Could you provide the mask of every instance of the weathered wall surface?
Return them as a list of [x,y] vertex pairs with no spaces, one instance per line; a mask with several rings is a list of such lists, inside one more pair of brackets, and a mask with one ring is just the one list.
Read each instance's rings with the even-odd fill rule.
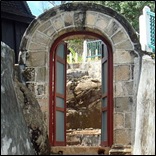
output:
[[153,60],[148,56],[144,56],[142,62],[142,66],[140,79],[137,98],[136,118],[136,123],[135,140],[133,150],[133,155],[155,155],[155,60]]
[[4,155],[32,155],[36,154],[32,147],[28,131],[28,127],[27,126],[20,107],[16,97],[15,90],[13,83],[13,76],[14,56],[14,52],[7,46],[3,43],[1,43],[1,154]]

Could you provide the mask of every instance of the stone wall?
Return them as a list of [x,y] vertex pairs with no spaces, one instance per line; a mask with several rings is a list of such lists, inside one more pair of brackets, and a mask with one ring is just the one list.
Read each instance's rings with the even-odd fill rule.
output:
[[113,54],[114,58],[114,75],[113,73],[114,79],[114,127],[114,141],[116,144],[120,144],[127,145],[132,143],[131,137],[132,133],[132,124],[135,123],[135,118],[133,121],[132,114],[132,107],[133,103],[135,106],[134,99],[135,99],[134,94],[134,78],[137,78],[137,75],[134,75],[134,68],[136,65],[134,61],[135,56],[136,57],[134,52],[127,53],[126,51],[122,50],[118,50]]
[[147,56],[143,56],[142,62],[142,66],[140,79],[137,97],[136,119],[135,141],[134,144],[133,151],[133,155],[155,155],[155,60],[151,59],[152,58],[146,55]]
[[[107,72],[113,74],[113,79],[111,83],[113,84],[113,144],[133,144],[135,137],[134,139],[135,126],[136,107],[138,103],[137,98],[137,92],[141,67],[140,58],[145,53],[141,51],[139,40],[135,31],[123,16],[111,9],[98,4],[84,3],[78,2],[80,3],[68,3],[51,9],[41,15],[30,24],[22,39],[20,50],[19,64],[22,69],[23,77],[27,86],[34,94],[38,101],[47,121],[47,125],[49,126],[49,116],[52,112],[49,111],[49,89],[50,83],[49,76],[50,78],[49,72],[52,68],[49,63],[50,61],[50,56],[55,55],[55,52],[50,49],[56,46],[61,41],[70,36],[74,38],[76,33],[80,33],[79,35],[85,35],[85,37],[92,36],[103,40],[109,50],[109,57],[114,68]],[[2,86],[2,92],[4,89]]]
[[[50,68],[49,64],[51,47],[57,42],[54,41],[60,41],[68,34],[72,35],[77,32],[86,32],[91,35],[92,33],[96,34],[96,37],[102,38],[106,45],[109,50],[109,54],[112,55],[112,59],[113,67],[112,71],[108,71],[113,73],[113,111],[114,115],[113,124],[114,122],[113,131],[113,143],[120,144],[128,144],[132,142],[132,138],[131,136],[134,128],[135,118],[135,112],[133,116],[132,114],[135,110],[136,102],[136,90],[138,82],[139,76],[137,73],[140,73],[140,64],[138,63],[140,60],[140,45],[136,34],[134,30],[131,26],[126,20],[126,19],[113,10],[109,8],[97,4],[79,3],[68,3],[51,9],[43,14],[37,18],[30,24],[23,37],[20,48],[21,52],[19,64],[22,66],[25,66],[24,71],[25,75],[26,83],[29,89],[33,91],[42,109],[45,114],[47,121],[47,125],[49,125],[49,112],[49,102],[49,72]],[[137,62],[133,61],[137,59]],[[52,54],[53,57],[53,51]]]

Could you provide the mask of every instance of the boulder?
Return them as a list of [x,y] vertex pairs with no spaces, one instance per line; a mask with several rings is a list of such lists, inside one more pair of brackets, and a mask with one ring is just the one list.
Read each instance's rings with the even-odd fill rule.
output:
[[95,118],[100,119],[101,119],[101,99],[100,101],[101,95],[101,83],[98,79],[94,79],[86,75],[78,78],[73,77],[72,79],[68,79],[67,82],[67,125],[67,129],[87,128],[91,127],[96,128],[101,128],[101,120],[95,120]]
[[14,76],[14,68],[13,70],[14,64],[14,52],[7,45],[2,42],[1,43],[1,155],[35,155],[35,150],[34,150],[31,142],[28,128],[20,106],[16,96],[13,78]]
[[19,102],[21,108],[23,112],[24,118],[26,122],[27,128],[28,126],[30,138],[37,155],[49,155],[50,153],[50,146],[48,138],[47,127],[45,122],[43,113],[42,112],[38,102],[33,94],[26,86],[21,83],[16,79],[15,82],[15,86],[17,98]]
[[17,64],[14,70],[14,53],[8,46],[1,42],[1,99],[1,151],[2,155],[50,155],[50,148],[46,125],[43,114],[38,103],[33,93],[22,83],[18,81],[21,80]]

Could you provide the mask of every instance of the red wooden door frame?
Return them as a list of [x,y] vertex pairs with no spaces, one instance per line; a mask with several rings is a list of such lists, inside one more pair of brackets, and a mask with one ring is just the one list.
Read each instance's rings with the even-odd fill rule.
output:
[[[66,56],[65,54],[65,61],[59,57],[56,53],[57,48],[59,45],[60,44],[64,42],[56,42],[58,43],[54,44],[53,45],[50,52],[50,61],[49,66],[50,64],[49,77],[49,139],[51,146],[65,146],[66,144],[66,128],[64,130],[65,137],[63,142],[56,141],[56,111],[58,110],[64,112],[65,112],[64,123],[64,127],[66,127],[66,110],[66,106],[64,106],[64,109],[60,108],[56,106],[56,97],[62,97],[66,102],[66,89],[63,96],[56,93],[56,85],[57,81],[56,74],[56,63],[57,61],[63,63],[65,67],[65,68],[64,68],[66,74]],[[64,49],[66,50],[65,53],[67,53],[67,49],[67,44],[64,43],[65,48]],[[66,75],[65,73],[65,79],[64,88],[66,88]]]
[[[103,136],[104,137],[105,135],[104,134],[102,135],[103,129],[105,128],[102,128],[103,123],[102,122],[101,124],[101,146],[108,146],[108,130],[109,132],[108,123],[109,121],[108,120],[108,114],[109,109],[108,98],[109,94],[108,96],[108,86],[105,84],[108,84],[108,55],[107,49],[103,43],[102,45],[102,49],[101,64],[101,74],[102,74],[101,76],[102,80],[104,76],[104,79],[102,82],[102,86],[101,84],[102,88],[100,89],[102,89],[101,106],[102,104],[101,109],[101,115],[102,121],[103,122],[104,119],[103,116],[104,113],[107,113],[106,116],[107,114],[106,118],[107,116],[107,125],[105,131],[107,130],[107,138],[104,142],[102,137]],[[105,69],[104,66],[106,66],[107,68]],[[107,100],[106,99],[108,100],[104,102],[103,100]],[[107,75],[105,75],[105,76],[103,75],[107,73]],[[105,73],[103,70],[106,70]],[[105,77],[107,78],[105,81]]]
[[[112,47],[110,43],[108,42],[106,38],[96,33],[87,31],[77,31],[73,32],[69,32],[57,38],[54,43],[53,43],[50,51],[49,68],[49,138],[51,145],[54,145],[54,141],[53,143],[54,137],[53,139],[54,131],[54,122],[53,124],[54,114],[54,93],[53,84],[52,84],[54,80],[53,79],[55,71],[54,70],[55,54],[55,50],[59,42],[63,40],[65,38],[69,36],[78,35],[87,35],[96,37],[100,39],[107,45],[108,53],[108,91],[108,120],[107,118],[108,124],[107,123],[108,131],[108,141],[107,145],[110,146],[113,144],[113,56]],[[104,145],[102,144],[102,146],[106,146]]]
[[[102,102],[102,108],[101,113],[106,112],[107,112],[107,141],[103,141],[101,142],[101,146],[111,146],[113,143],[113,61],[112,52],[109,46],[106,47],[108,48],[104,48],[104,44],[102,48],[102,54],[103,52],[105,56],[103,57],[102,55],[101,62],[101,69],[103,70],[102,64],[107,64],[107,91],[105,91],[102,95],[102,99],[107,98],[107,105],[105,106],[103,106],[104,103]],[[100,72],[103,73],[103,71]],[[103,81],[102,83],[104,83]]]
[[[64,59],[63,59],[60,57],[55,53],[54,68],[55,72],[54,73],[58,72],[55,70],[57,70],[57,66],[56,63],[59,62],[62,64],[64,64],[64,78],[65,76],[64,81],[64,93],[63,95],[59,93],[56,93],[56,86],[58,78],[57,79],[56,74],[54,76],[54,83],[55,81],[54,87],[55,85],[54,90],[54,113],[53,111],[54,115],[54,132],[53,139],[54,137],[53,144],[55,146],[66,146],[66,64],[67,44],[63,42],[60,42],[58,46],[61,44],[63,44],[64,48]],[[57,141],[56,138],[56,125],[55,127],[56,123],[56,111],[59,111],[64,112],[64,141]],[[64,99],[64,108],[58,107],[56,105],[56,97],[60,97],[60,98]],[[57,52],[57,49],[56,50]]]

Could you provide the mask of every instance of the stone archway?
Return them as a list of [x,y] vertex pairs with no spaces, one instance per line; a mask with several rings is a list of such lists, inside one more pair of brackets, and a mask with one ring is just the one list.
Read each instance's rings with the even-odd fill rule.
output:
[[113,90],[114,112],[114,119],[113,121],[114,125],[113,132],[114,136],[113,141],[114,144],[124,144],[126,145],[133,142],[132,133],[135,125],[131,124],[134,120],[135,116],[135,103],[136,99],[135,97],[137,89],[137,82],[140,76],[134,73],[140,69],[135,60],[139,59],[140,45],[134,30],[128,22],[119,14],[113,10],[109,8],[97,4],[85,3],[71,3],[63,4],[57,7],[53,8],[41,15],[37,18],[30,24],[23,37],[21,42],[20,49],[20,58],[19,63],[21,66],[24,65],[24,72],[27,73],[26,80],[26,84],[29,89],[35,94],[43,112],[44,112],[48,123],[49,115],[49,87],[48,89],[49,81],[49,54],[51,47],[56,40],[63,35],[67,33],[80,31],[84,31],[93,32],[106,39],[109,44],[111,45],[113,54]]

